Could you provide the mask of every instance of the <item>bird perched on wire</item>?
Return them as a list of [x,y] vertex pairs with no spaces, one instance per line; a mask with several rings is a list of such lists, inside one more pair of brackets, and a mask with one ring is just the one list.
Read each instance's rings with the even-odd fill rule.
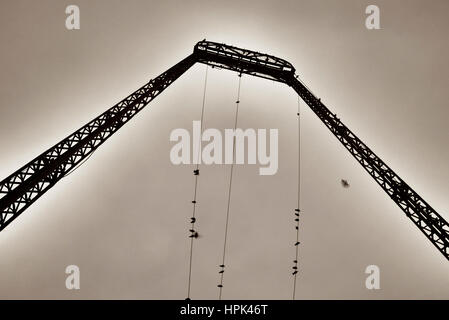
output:
[[191,234],[189,237],[190,238],[194,238],[196,239],[200,237],[199,233],[193,230],[190,230]]
[[347,180],[343,179],[341,179],[341,183],[344,188],[349,188],[350,186],[349,182]]

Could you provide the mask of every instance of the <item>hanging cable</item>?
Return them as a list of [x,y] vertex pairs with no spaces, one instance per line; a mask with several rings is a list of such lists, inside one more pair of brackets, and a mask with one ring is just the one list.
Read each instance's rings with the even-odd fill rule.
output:
[[[201,148],[198,148],[197,161],[196,167],[193,171],[194,177],[194,194],[192,202],[193,205],[192,214],[190,221],[191,226],[189,230],[190,234],[190,254],[189,258],[188,279],[188,283],[187,296],[186,300],[190,300],[191,286],[192,267],[194,240],[198,238],[198,233],[195,228],[196,218],[197,197],[198,179],[200,170],[199,169],[199,160],[201,156]],[[201,138],[204,126],[204,116],[206,93],[208,73],[208,65],[206,65],[204,85],[201,114],[201,126],[199,139],[199,143],[201,146]]]
[[[227,241],[229,223],[230,207],[232,186],[233,172],[235,160],[236,145],[236,139],[234,134],[233,141],[233,160],[231,164],[230,178],[229,181],[228,195],[226,217],[225,225],[224,242],[223,249],[222,262],[220,266],[219,264],[220,270],[219,272],[220,276],[220,284],[218,285],[219,291],[219,300],[221,300],[222,296],[223,283],[225,267],[225,261]],[[240,72],[239,76],[238,89],[236,105],[236,109],[234,125],[234,133],[237,128],[238,116],[239,109],[240,99],[241,79],[242,75]]]
[[300,198],[301,186],[300,182],[301,174],[301,165],[300,161],[301,149],[301,137],[300,114],[300,98],[298,95],[298,105],[297,109],[298,125],[298,170],[297,168],[298,175],[297,180],[298,178],[297,192],[298,190],[297,197],[297,207],[295,210],[295,227],[296,231],[295,254],[295,260],[293,260],[294,265],[293,268],[293,274],[292,272],[294,278],[292,299],[295,300],[296,294],[297,277],[299,270],[299,243],[300,245],[299,238],[299,220],[301,211],[300,208]]

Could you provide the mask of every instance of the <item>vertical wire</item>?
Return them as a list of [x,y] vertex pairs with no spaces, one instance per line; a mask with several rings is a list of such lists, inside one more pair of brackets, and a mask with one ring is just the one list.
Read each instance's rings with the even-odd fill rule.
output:
[[[225,259],[227,242],[227,238],[229,222],[231,194],[232,187],[233,171],[234,167],[235,157],[236,146],[235,145],[236,142],[234,134],[233,141],[233,160],[231,164],[230,179],[229,181],[228,196],[225,227],[224,240],[223,250],[222,263],[220,266],[222,269],[220,272],[220,284],[218,285],[219,289],[219,300],[221,300],[222,296],[223,283],[224,275]],[[239,75],[238,91],[236,105],[236,111],[234,125],[234,132],[236,131],[237,125],[240,99],[241,79],[242,74]]]
[[[190,246],[189,269],[187,296],[187,299],[190,299],[191,287],[192,268],[193,252],[193,245],[195,237],[194,231],[195,229],[196,215],[195,217],[196,211],[196,204],[198,183],[199,169],[199,161],[197,161],[196,168],[194,172],[195,175],[194,190],[193,210],[191,220],[191,229],[193,231],[190,237]],[[201,121],[201,126],[199,139],[199,143],[201,146],[201,138],[204,126],[203,122],[204,120],[205,101],[206,95],[207,82],[208,74],[208,65],[206,65],[204,85],[203,96],[202,100]],[[198,148],[198,155],[197,160],[199,160],[201,155],[201,148]]]
[[299,264],[299,259],[298,261],[299,255],[299,218],[301,210],[300,209],[300,199],[301,187],[300,183],[301,173],[301,164],[300,160],[301,150],[301,127],[300,122],[301,124],[300,117],[300,97],[298,96],[297,108],[298,124],[298,170],[297,168],[298,175],[298,179],[297,192],[298,190],[297,199],[297,207],[296,214],[297,212],[296,221],[296,229],[295,258],[294,265],[295,263],[294,270],[294,280],[293,289],[292,300],[295,300],[296,294],[297,279]]

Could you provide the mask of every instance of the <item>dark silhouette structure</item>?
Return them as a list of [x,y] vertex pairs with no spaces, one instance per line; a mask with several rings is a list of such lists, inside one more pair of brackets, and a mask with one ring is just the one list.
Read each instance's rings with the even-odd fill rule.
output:
[[350,186],[349,182],[345,179],[341,179],[341,183],[344,188],[349,188]]
[[212,66],[268,79],[284,83],[293,88],[324,124],[408,217],[449,261],[449,225],[440,215],[388,166],[329,110],[295,75],[295,69],[289,62],[273,56],[222,44],[206,41],[200,41],[195,46],[192,54],[149,82],[108,110],[0,182],[0,231],[15,219],[41,196],[78,165],[103,143],[194,64],[198,62]]

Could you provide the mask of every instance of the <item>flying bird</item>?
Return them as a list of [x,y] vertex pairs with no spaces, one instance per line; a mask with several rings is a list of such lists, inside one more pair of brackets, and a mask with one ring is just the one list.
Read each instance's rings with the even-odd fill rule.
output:
[[349,182],[347,180],[343,179],[341,179],[341,183],[344,188],[349,188],[350,186]]

